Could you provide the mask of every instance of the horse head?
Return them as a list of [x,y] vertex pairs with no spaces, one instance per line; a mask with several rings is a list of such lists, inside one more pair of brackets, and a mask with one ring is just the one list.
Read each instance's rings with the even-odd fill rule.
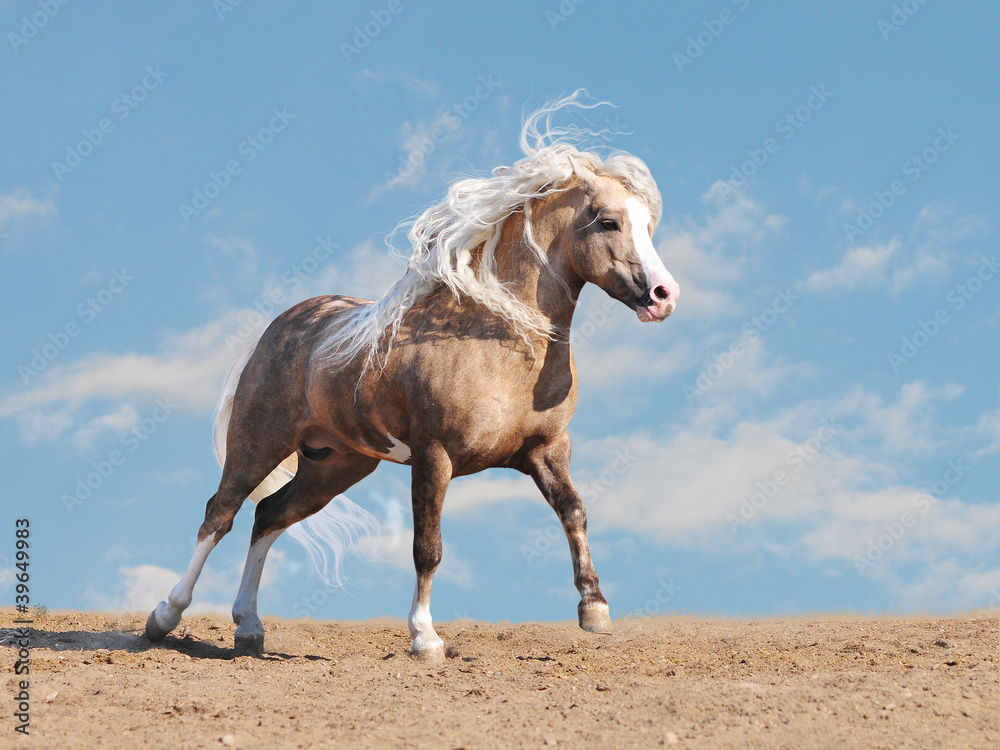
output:
[[572,159],[576,184],[565,195],[575,203],[577,210],[567,233],[565,246],[571,268],[582,281],[596,284],[610,296],[635,310],[640,322],[663,321],[674,311],[680,294],[679,286],[656,253],[651,238],[656,223],[649,206],[614,177],[596,174]]

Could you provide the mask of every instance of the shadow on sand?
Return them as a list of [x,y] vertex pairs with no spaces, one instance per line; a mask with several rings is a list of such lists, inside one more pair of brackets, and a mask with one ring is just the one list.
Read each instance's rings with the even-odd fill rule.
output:
[[[30,645],[32,649],[43,648],[59,651],[91,651],[102,650],[138,653],[154,650],[176,651],[195,659],[232,660],[246,655],[237,653],[233,647],[226,648],[199,638],[189,633],[179,636],[168,635],[162,643],[155,644],[147,640],[140,629],[113,629],[101,631],[73,630],[47,630],[43,628],[31,627]],[[277,652],[266,652],[262,655],[251,657],[266,661],[282,661],[302,658],[313,661],[329,660],[325,657],[303,654],[289,654]],[[10,629],[0,629],[0,646],[14,646],[18,637],[17,631]]]

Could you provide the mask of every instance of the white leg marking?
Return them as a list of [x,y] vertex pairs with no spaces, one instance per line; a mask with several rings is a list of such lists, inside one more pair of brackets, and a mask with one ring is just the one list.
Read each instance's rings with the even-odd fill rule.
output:
[[409,447],[391,435],[387,433],[387,437],[393,445],[386,455],[392,460],[398,463],[405,463],[409,461],[411,457],[411,451]]
[[[260,626],[259,619],[257,615],[257,596],[266,557],[271,546],[283,530],[277,530],[261,538],[251,546],[248,554],[240,587],[232,611],[234,622],[242,627],[247,626],[249,630],[254,629],[254,621]],[[260,628],[262,634],[263,629],[261,624]]]
[[157,624],[165,633],[174,629],[179,622],[183,612],[190,604],[192,600],[194,586],[209,554],[217,542],[215,532],[197,544],[189,566],[181,581],[172,590],[166,602],[160,602],[154,611],[153,616]]
[[418,577],[415,587],[414,596],[408,620],[409,630],[413,638],[412,649],[416,655],[427,660],[440,661],[444,659],[444,642],[434,630],[429,605],[429,595],[426,597],[427,601],[421,601],[420,592],[420,582]]

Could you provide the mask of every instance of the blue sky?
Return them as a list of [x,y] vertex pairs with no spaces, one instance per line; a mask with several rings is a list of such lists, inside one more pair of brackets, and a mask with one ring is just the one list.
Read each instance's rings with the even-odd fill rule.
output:
[[[0,253],[4,334],[0,360],[0,430],[5,448],[0,593],[11,604],[14,519],[31,518],[32,596],[50,608],[145,610],[164,597],[187,565],[197,527],[220,475],[211,447],[211,415],[236,344],[292,302],[323,292],[378,296],[405,268],[383,242],[398,221],[437,201],[454,179],[515,161],[522,110],[581,87],[620,106],[591,111],[591,124],[624,133],[595,145],[629,151],[647,161],[662,191],[665,212],[653,242],[683,290],[678,310],[664,325],[646,325],[594,287],[586,289],[575,321],[580,403],[572,426],[574,477],[588,507],[593,555],[613,615],[680,611],[737,614],[829,610],[949,611],[1000,602],[1000,426],[999,109],[996,102],[1000,8],[991,3],[847,2],[823,5],[745,0],[686,3],[514,2],[479,5],[401,0],[274,7],[261,2],[178,2],[160,6],[3,0],[0,4]],[[432,609],[437,619],[573,619],[577,598],[566,544],[553,514],[527,479],[495,470],[453,482],[444,509],[445,558],[436,578]],[[343,619],[406,615],[412,589],[408,469],[387,465],[348,494],[382,521],[379,563],[348,562],[349,590],[328,589],[309,575],[302,549],[282,538],[271,552],[260,597],[261,614]],[[208,562],[192,610],[228,610],[234,598],[253,516],[248,506]]]

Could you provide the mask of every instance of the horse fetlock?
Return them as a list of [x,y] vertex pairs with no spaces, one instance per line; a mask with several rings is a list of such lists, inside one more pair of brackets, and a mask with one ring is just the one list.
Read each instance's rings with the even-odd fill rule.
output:
[[178,625],[181,618],[181,611],[174,609],[170,604],[161,601],[148,617],[145,626],[145,637],[152,642],[162,641],[170,631]]
[[587,631],[600,634],[610,634],[612,631],[612,626],[608,604],[601,602],[594,602],[587,604],[581,602],[578,606],[578,610],[579,624],[581,628]]
[[185,609],[190,606],[193,597],[191,592],[186,591],[182,593],[176,594],[172,592],[168,597],[168,602],[161,602],[161,606],[168,606],[178,612],[178,618]]

